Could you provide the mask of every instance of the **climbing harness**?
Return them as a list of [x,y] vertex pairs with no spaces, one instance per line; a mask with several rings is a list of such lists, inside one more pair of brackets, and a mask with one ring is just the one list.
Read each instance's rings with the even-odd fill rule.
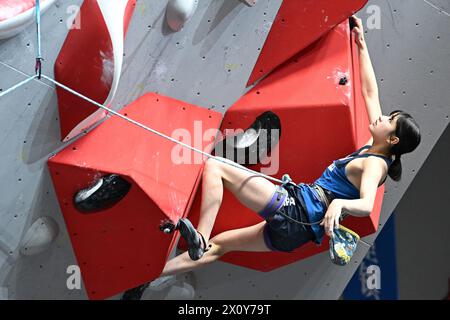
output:
[[[358,241],[360,241],[370,246],[370,245],[360,239],[360,236],[355,232],[341,225],[334,229],[330,237],[329,244],[329,253],[331,261],[335,264],[342,266],[344,266],[348,264],[357,248]],[[277,212],[290,221],[299,224],[312,226],[321,223],[323,220],[308,223],[294,219],[285,214],[281,209]],[[321,190],[322,192],[318,191],[319,197],[324,204],[328,207],[329,203],[325,194],[321,188],[317,186],[316,190]],[[294,186],[298,187],[292,180],[288,174],[284,174],[282,179],[283,181],[282,187],[290,183]],[[298,198],[302,207],[306,210],[306,207],[300,194]]]
[[[321,223],[323,220],[307,223],[308,222],[299,221],[287,215],[281,210],[280,209],[277,213],[281,214],[283,216],[290,221],[298,224],[311,226],[314,225]],[[294,183],[289,174],[284,174],[282,177],[282,181],[281,187],[285,188],[285,187],[289,185],[293,187],[300,188],[301,185],[305,185],[301,182],[300,186]],[[300,196],[296,198],[300,201],[300,204],[304,210],[306,210],[306,206],[302,197]]]

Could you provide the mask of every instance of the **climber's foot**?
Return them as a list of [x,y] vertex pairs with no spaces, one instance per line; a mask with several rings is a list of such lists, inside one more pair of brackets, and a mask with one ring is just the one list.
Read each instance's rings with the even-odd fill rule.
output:
[[188,252],[191,259],[195,261],[201,258],[205,252],[207,252],[211,246],[207,246],[206,242],[202,234],[196,230],[190,221],[185,218],[183,218],[178,221],[177,229],[180,230],[180,233],[187,243],[188,247]]

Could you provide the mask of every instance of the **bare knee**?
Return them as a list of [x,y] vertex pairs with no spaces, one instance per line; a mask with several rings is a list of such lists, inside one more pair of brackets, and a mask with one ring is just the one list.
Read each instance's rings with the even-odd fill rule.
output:
[[225,246],[218,241],[213,238],[214,239],[211,239],[209,243],[211,246],[211,247],[208,252],[209,254],[219,258],[228,252],[229,252]]
[[212,174],[221,174],[221,163],[218,161],[211,158],[208,158],[205,163],[203,174],[203,175]]

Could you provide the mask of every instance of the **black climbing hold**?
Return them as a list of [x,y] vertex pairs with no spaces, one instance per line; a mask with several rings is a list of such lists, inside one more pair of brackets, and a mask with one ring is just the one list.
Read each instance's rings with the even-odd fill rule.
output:
[[346,76],[344,76],[340,79],[339,84],[340,85],[346,85],[348,82],[348,80]]
[[[267,111],[258,116],[249,128],[246,129],[243,133],[227,137],[222,145],[217,146],[215,151],[220,150],[224,157],[240,164],[249,165],[259,163],[270,154],[271,150],[277,145],[281,136],[281,122],[278,116],[274,113],[270,111]],[[232,152],[232,154],[227,154],[227,151]],[[274,134],[277,130],[278,134]]]
[[110,208],[124,198],[131,188],[131,184],[117,174],[110,174],[99,179],[96,183],[89,187],[78,191],[74,196],[73,201],[75,208],[84,213],[92,213],[104,210]]

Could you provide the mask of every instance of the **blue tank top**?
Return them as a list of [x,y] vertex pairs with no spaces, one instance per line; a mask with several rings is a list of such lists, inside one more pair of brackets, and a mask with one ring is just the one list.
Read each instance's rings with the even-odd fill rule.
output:
[[[314,183],[322,187],[333,192],[336,198],[343,199],[359,199],[360,195],[359,191],[347,178],[345,174],[345,168],[348,162],[354,159],[372,156],[376,156],[385,160],[389,168],[393,160],[383,156],[369,153],[359,154],[362,150],[369,149],[371,145],[366,145],[344,158],[333,161],[318,179]],[[309,217],[310,222],[320,221],[324,216],[326,212],[326,208],[321,202],[315,190],[310,186],[306,184],[299,184],[299,188],[304,200]],[[320,244],[324,234],[324,228],[318,224],[314,224],[312,228],[316,236],[316,243]],[[382,183],[384,183],[385,178]]]

